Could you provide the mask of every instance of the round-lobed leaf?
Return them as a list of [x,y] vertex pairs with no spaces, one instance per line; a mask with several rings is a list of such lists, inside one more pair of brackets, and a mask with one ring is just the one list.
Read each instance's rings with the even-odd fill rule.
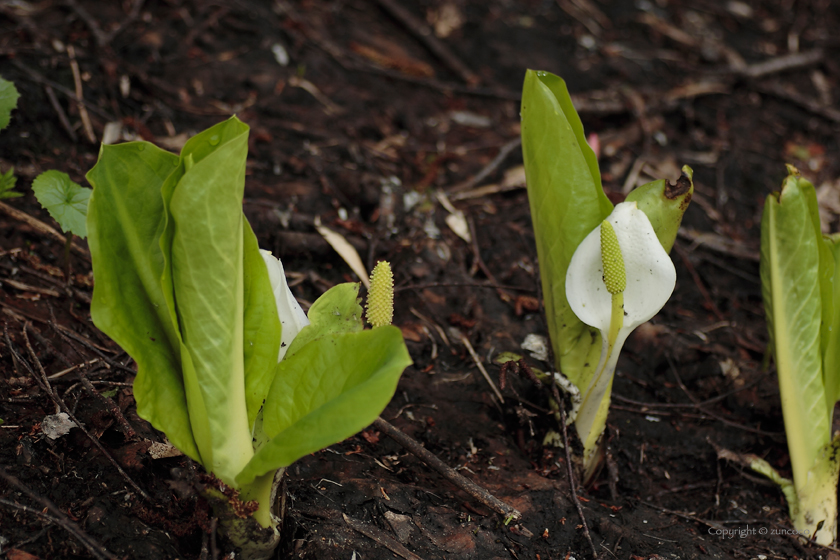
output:
[[65,233],[71,233],[83,238],[87,236],[86,219],[89,199],[92,191],[72,181],[68,174],[55,170],[50,170],[41,174],[34,180],[32,188],[38,202],[49,212],[51,216],[59,225]]

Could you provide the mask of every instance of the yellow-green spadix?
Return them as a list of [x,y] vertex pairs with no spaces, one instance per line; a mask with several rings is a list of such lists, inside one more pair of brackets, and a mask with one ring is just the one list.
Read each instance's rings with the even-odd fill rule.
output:
[[652,318],[664,306],[675,288],[676,273],[672,262],[660,243],[648,217],[637,207],[636,202],[624,202],[616,206],[611,214],[581,242],[570,261],[566,278],[566,296],[572,310],[583,323],[600,330],[602,338],[602,351],[599,364],[587,387],[581,387],[582,403],[575,423],[579,435],[584,443],[584,464],[588,463],[605,426],[609,391],[619,353],[628,335],[637,327]]

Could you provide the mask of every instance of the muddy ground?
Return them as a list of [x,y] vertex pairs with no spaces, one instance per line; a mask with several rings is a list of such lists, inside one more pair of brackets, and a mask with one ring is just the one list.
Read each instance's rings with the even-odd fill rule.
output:
[[[83,185],[107,126],[118,141],[141,138],[177,152],[187,137],[235,113],[252,127],[245,209],[262,245],[282,257],[298,298],[306,305],[333,284],[355,277],[312,227],[316,216],[354,243],[367,263],[389,258],[396,270],[397,312],[413,361],[384,417],[463,474],[524,513],[510,525],[375,428],[298,462],[286,473],[285,543],[277,558],[343,559],[461,559],[838,558],[832,550],[801,542],[790,533],[786,503],[777,487],[719,458],[716,448],[761,455],[784,473],[789,468],[775,373],[762,364],[767,339],[758,278],[759,221],[764,197],[782,183],[785,162],[796,164],[818,187],[827,226],[833,229],[840,204],[839,5],[830,1],[572,0],[464,0],[144,1],[0,1],[0,73],[22,93],[10,126],[0,134],[0,172],[14,166],[23,197],[4,201],[8,206],[55,227],[31,194],[31,182],[41,171],[58,168]],[[93,279],[83,241],[72,254],[73,288],[65,287],[62,241],[16,213],[0,211],[0,305],[5,330],[0,346],[0,555],[10,559],[132,558],[222,558],[227,551],[211,537],[212,512],[185,489],[199,469],[183,457],[151,458],[148,442],[163,439],[136,415],[131,390],[134,363],[91,324],[88,311]],[[508,375],[503,404],[496,399],[459,336],[464,335],[497,384],[496,353],[519,349],[527,333],[547,334],[538,306],[538,269],[518,146],[518,99],[525,68],[548,70],[566,78],[587,131],[597,137],[605,188],[616,196],[652,178],[676,179],[683,163],[695,169],[696,193],[672,255],[679,275],[675,295],[658,316],[631,336],[619,363],[608,429],[610,461],[591,488],[577,488],[591,543],[572,499],[564,452],[542,441],[558,425],[548,412],[548,395],[522,376]],[[57,407],[31,374],[38,364],[92,437],[76,429],[54,441],[44,436],[42,420]],[[450,212],[435,193],[442,193],[466,217],[471,241],[458,237],[445,221]]]

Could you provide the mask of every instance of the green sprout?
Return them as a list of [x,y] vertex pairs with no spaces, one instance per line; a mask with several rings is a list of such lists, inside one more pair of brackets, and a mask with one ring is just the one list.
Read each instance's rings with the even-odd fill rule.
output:
[[83,187],[72,181],[68,174],[55,170],[49,170],[40,174],[33,182],[32,188],[37,200],[41,205],[59,225],[66,235],[64,251],[65,275],[68,285],[71,281],[70,272],[70,251],[74,234],[85,239],[87,235],[86,220],[89,200],[92,192],[90,188]]
[[760,273],[771,348],[778,374],[783,415],[793,479],[784,478],[763,459],[752,457],[751,467],[780,485],[787,499],[794,528],[801,534],[814,538],[818,544],[829,545],[836,541],[838,512],[837,487],[840,470],[840,436],[832,435],[832,414],[840,393],[840,235],[825,236],[821,233],[818,205],[814,186],[800,176],[794,167],[788,165],[788,174],[779,193],[769,194],[762,215]]

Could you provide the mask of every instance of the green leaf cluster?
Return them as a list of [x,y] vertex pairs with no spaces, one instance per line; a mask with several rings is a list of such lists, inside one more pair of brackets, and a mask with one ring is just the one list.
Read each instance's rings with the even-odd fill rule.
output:
[[[136,360],[139,372],[133,386],[139,414],[168,436],[172,443],[248,499],[268,500],[265,486],[277,470],[310,453],[347,438],[372,422],[390,401],[402,371],[411,361],[398,328],[390,326],[364,332],[361,311],[357,296],[358,284],[343,284],[332,288],[314,303],[309,314],[310,324],[297,335],[281,363],[276,363],[282,329],[266,267],[255,236],[242,211],[249,127],[234,117],[188,140],[179,157],[143,141],[102,147],[97,165],[86,176],[94,188],[88,207],[87,224],[95,282],[91,312],[95,324],[118,343]],[[268,511],[262,506],[256,517],[266,527]]]
[[[837,512],[838,454],[840,443],[832,437],[831,424],[834,406],[840,396],[840,238],[821,234],[818,204],[814,186],[800,176],[796,168],[790,166],[781,191],[767,196],[762,218],[760,274],[771,348],[778,372],[783,413],[793,474],[792,484],[785,479],[791,515],[797,529],[816,535],[818,543],[829,544],[836,536]],[[770,466],[762,465],[758,472],[765,472]]]

